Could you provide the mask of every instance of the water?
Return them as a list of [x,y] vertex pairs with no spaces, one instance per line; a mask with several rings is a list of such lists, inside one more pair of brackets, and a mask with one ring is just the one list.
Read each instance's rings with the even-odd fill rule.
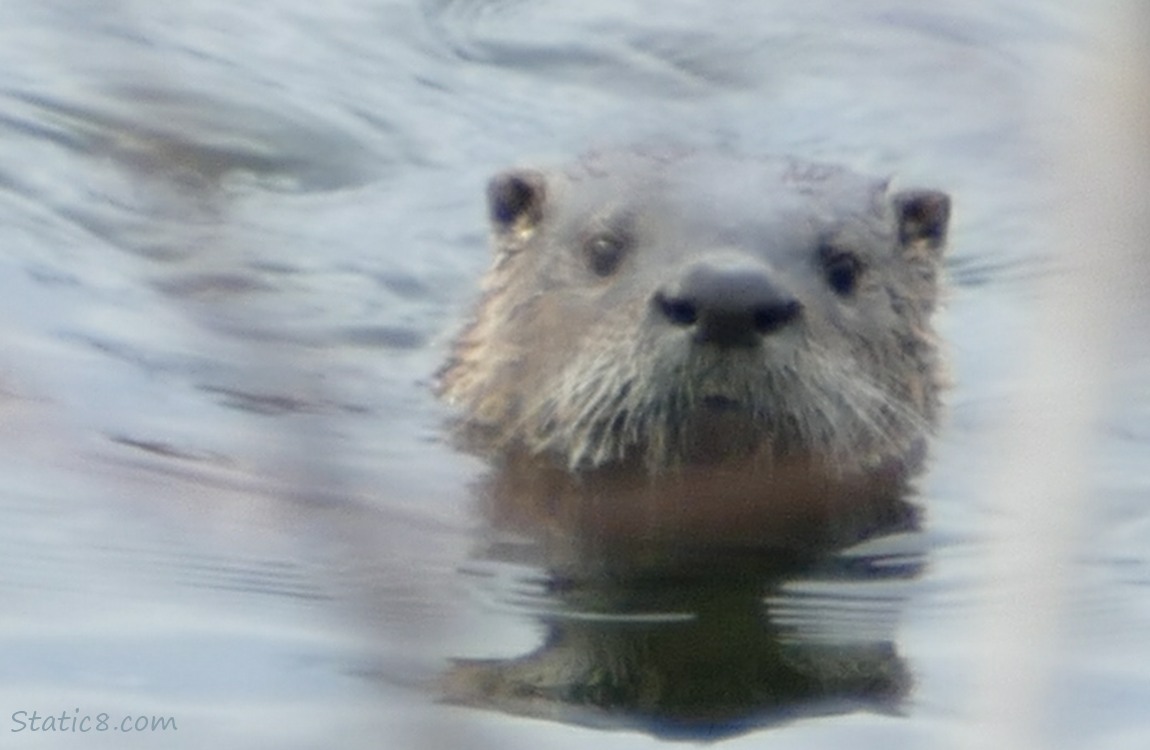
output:
[[[985,490],[1012,397],[1028,384],[1018,353],[1030,334],[1035,290],[1056,265],[1040,230],[1051,205],[1039,186],[1050,154],[1041,137],[1059,72],[1102,53],[1084,11],[1063,4],[979,1],[941,10],[914,3],[660,3],[463,1],[228,4],[7,0],[0,9],[0,594],[0,721],[14,746],[75,746],[71,732],[31,732],[14,715],[172,716],[179,728],[132,740],[165,747],[588,746],[639,747],[686,735],[797,747],[932,747],[960,734],[978,677],[987,529],[1004,504]],[[949,416],[918,498],[928,510],[924,530],[770,589],[770,629],[729,614],[759,605],[760,589],[710,581],[697,590],[557,591],[520,541],[492,537],[475,513],[473,490],[483,464],[450,448],[428,383],[487,263],[481,191],[494,170],[655,134],[752,152],[793,153],[948,189],[957,205],[949,264],[954,290],[938,324],[951,343],[955,382]],[[1098,433],[1082,549],[1062,564],[1071,593],[1041,717],[1049,747],[1142,747],[1150,689],[1149,363],[1135,316]],[[564,664],[590,642],[626,652],[640,642],[670,655],[708,645],[702,667],[687,674],[671,659],[660,678],[704,689],[707,675],[751,663],[793,680],[768,700],[756,681],[704,730],[637,710],[614,716],[467,693],[497,665]],[[481,708],[436,703],[443,676]],[[683,619],[705,600],[723,600],[724,619]],[[121,730],[85,734],[84,746],[124,746]]]

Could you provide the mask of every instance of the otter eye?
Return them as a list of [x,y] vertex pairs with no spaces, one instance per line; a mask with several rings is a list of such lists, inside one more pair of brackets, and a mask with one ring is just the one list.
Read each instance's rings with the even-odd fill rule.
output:
[[853,294],[857,288],[859,279],[863,270],[862,264],[858,257],[852,253],[838,250],[825,249],[823,253],[823,270],[828,284],[837,295],[845,297]]
[[604,277],[611,275],[615,271],[623,257],[627,244],[624,238],[614,234],[596,234],[587,240],[584,246],[590,268],[599,276]]

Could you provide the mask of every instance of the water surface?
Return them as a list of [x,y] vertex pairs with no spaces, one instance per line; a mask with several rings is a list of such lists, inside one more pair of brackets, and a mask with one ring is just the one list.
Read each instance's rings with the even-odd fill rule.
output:
[[[15,747],[124,747],[122,733],[17,732],[16,713],[175,717],[178,729],[131,740],[163,747],[645,746],[687,736],[784,747],[926,747],[953,735],[964,719],[982,635],[976,630],[986,523],[1001,507],[982,482],[1010,394],[1027,385],[1017,354],[1028,337],[1034,290],[1053,266],[1040,227],[1051,208],[1039,185],[1050,154],[1040,138],[1057,72],[1102,53],[1080,8],[1021,0],[934,8],[913,2],[756,2],[581,3],[450,0],[245,4],[9,0],[0,11],[0,647],[0,723]],[[552,588],[529,550],[485,530],[472,501],[483,464],[451,448],[428,384],[487,264],[482,187],[495,170],[656,134],[752,153],[791,153],[950,190],[957,206],[949,268],[954,288],[939,325],[951,343],[954,377],[949,416],[917,498],[927,510],[925,530],[761,591],[709,582],[704,595],[771,614],[768,633],[736,617],[718,630],[680,615],[700,608],[691,589],[582,598]],[[1050,747],[1141,747],[1150,692],[1150,468],[1150,395],[1146,347],[1131,347],[1120,363],[1111,413],[1100,428],[1085,552],[1064,563],[1075,589],[1056,681],[1044,698]],[[604,637],[660,642],[669,654],[709,643],[711,666],[758,660],[795,677],[773,702],[749,689],[739,718],[684,730],[663,715],[543,713],[505,701],[475,708],[437,703],[434,681],[537,654],[554,659]],[[843,678],[847,665],[874,679],[861,686]],[[707,675],[669,675],[699,685]]]

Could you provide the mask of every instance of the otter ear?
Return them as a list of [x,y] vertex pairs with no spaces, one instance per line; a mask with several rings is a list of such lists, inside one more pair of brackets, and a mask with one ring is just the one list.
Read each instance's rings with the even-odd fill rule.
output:
[[497,175],[488,182],[487,193],[489,217],[493,225],[498,231],[523,230],[532,228],[541,221],[545,190],[545,179],[542,173],[531,170],[511,170]]
[[891,197],[897,219],[899,241],[905,247],[916,247],[939,251],[945,244],[949,222],[951,203],[949,195],[940,191],[916,189],[898,192]]

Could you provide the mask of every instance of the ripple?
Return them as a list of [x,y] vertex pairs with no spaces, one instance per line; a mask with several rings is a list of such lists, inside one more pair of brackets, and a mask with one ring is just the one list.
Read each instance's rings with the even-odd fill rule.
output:
[[290,192],[309,192],[335,190],[365,184],[378,176],[368,149],[330,124],[281,102],[258,105],[246,100],[228,99],[224,94],[142,87],[121,87],[87,94],[83,100],[68,100],[36,93],[14,92],[8,96],[27,107],[30,119],[7,118],[7,126],[88,153],[103,154],[139,171],[174,176],[191,175],[216,184],[231,175],[246,174],[258,179],[263,187]]
[[409,327],[391,326],[352,326],[343,329],[339,334],[339,339],[344,342],[355,346],[395,350],[416,350],[426,346],[427,338],[421,331]]
[[597,89],[609,88],[631,92],[671,91],[676,93],[713,94],[719,89],[748,87],[759,75],[763,66],[751,63],[762,53],[762,45],[748,36],[720,43],[691,24],[653,23],[651,17],[634,15],[627,9],[613,11],[608,21],[599,14],[584,14],[579,10],[566,10],[562,15],[540,13],[535,5],[514,1],[427,0],[424,4],[424,20],[435,35],[457,59],[508,69],[553,81],[594,81]]

